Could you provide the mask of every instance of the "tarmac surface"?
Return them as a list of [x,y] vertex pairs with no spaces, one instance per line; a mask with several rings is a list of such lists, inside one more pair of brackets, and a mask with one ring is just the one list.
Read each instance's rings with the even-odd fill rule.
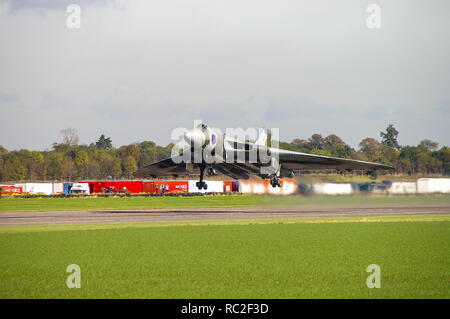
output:
[[263,219],[268,218],[301,218],[324,217],[345,217],[368,216],[404,215],[431,214],[450,214],[450,204],[418,204],[410,205],[406,204],[366,205],[328,206],[324,205],[308,206],[275,206],[253,207],[213,208],[163,209],[135,210],[102,210],[80,211],[57,211],[0,213],[0,226],[42,225],[59,224],[84,224],[107,223],[134,222],[176,221],[201,220]]

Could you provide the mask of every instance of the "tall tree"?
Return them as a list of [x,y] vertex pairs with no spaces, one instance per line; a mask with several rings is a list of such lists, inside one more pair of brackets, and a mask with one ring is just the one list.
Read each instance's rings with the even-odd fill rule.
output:
[[400,147],[397,141],[398,136],[399,132],[396,130],[392,124],[388,124],[390,125],[386,128],[386,132],[380,132],[380,136],[382,137],[382,144],[383,144],[391,148],[396,150],[400,149]]
[[367,137],[367,138],[363,139],[359,144],[360,152],[361,152],[368,158],[366,159],[373,160],[379,158],[380,154],[381,146],[379,142],[376,139]]
[[430,140],[429,139],[425,139],[421,141],[420,144],[421,145],[425,147],[430,151],[436,151],[438,148],[438,143]]
[[324,143],[324,141],[321,134],[313,134],[308,140],[308,141],[310,145],[311,149],[319,149],[319,150],[323,149]]
[[67,145],[68,146],[74,146],[78,145],[79,141],[78,131],[76,129],[72,128],[67,128],[62,130],[61,131],[62,138],[63,140],[63,144]]
[[112,142],[110,137],[106,138],[104,134],[102,134],[99,139],[96,143],[96,147],[99,148],[108,150],[112,148]]
[[3,177],[5,181],[14,181],[25,180],[27,176],[27,169],[25,165],[24,166],[24,161],[20,157],[20,153],[15,151],[7,154],[4,157]]
[[138,169],[137,163],[134,157],[130,155],[129,155],[125,157],[123,161],[123,171],[126,175],[128,177],[132,177],[132,173]]
[[334,134],[331,134],[323,139],[324,149],[328,151],[332,156],[335,156],[345,158],[350,158],[355,151],[341,139],[341,138]]
[[442,165],[442,173],[447,176],[450,175],[450,148],[448,147],[442,147],[440,150],[435,152],[435,155],[437,159],[441,161]]

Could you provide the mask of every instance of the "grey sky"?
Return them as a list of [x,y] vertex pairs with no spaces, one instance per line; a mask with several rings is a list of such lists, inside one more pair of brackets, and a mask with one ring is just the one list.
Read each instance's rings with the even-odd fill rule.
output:
[[[82,143],[92,143],[103,133],[111,137],[115,146],[151,139],[164,145],[170,142],[170,133],[174,127],[192,127],[194,119],[201,119],[214,127],[279,127],[281,139],[306,138],[315,133],[338,135],[354,147],[366,136],[379,138],[379,132],[391,123],[400,131],[399,143],[415,145],[426,137],[443,145],[450,145],[450,2],[445,0],[346,1],[246,1],[222,0],[188,1],[184,0],[138,1],[0,1],[0,144],[9,149],[50,149],[52,142],[60,140],[59,131],[70,126],[78,129]],[[67,29],[66,5],[77,2],[81,7],[81,29]],[[378,3],[381,8],[381,29],[367,29],[366,24],[368,3]]]

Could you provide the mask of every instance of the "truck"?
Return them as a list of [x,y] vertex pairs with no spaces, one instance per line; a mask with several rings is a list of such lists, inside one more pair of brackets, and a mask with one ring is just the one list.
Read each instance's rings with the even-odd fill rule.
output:
[[70,189],[69,194],[73,195],[74,194],[90,194],[89,184],[87,183],[74,183]]

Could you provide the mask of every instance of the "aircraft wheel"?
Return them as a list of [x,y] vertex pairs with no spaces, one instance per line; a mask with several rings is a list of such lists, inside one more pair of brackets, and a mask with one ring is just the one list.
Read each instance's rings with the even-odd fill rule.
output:
[[273,188],[277,187],[280,187],[281,189],[281,183],[280,179],[272,179],[270,180],[270,184]]
[[199,190],[204,189],[206,190],[207,189],[207,185],[206,182],[202,181],[200,182],[196,182],[196,185]]

